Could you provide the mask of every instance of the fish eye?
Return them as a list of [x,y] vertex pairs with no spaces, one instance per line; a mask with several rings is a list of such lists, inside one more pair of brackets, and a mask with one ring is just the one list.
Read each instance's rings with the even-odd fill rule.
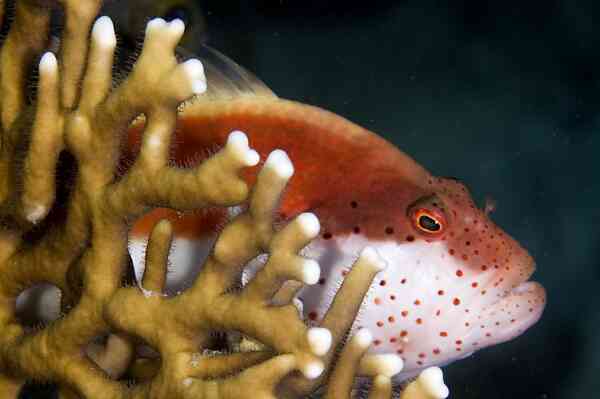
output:
[[445,221],[442,215],[437,212],[424,208],[419,208],[414,212],[413,217],[413,223],[418,230],[427,234],[436,235],[442,233],[445,227]]

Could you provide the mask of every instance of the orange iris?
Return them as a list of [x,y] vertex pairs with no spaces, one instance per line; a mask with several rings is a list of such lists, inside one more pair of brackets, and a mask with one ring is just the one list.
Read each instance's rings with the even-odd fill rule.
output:
[[413,214],[413,223],[416,228],[420,231],[427,234],[432,235],[437,235],[441,234],[444,230],[445,226],[445,221],[443,216],[437,212],[432,210],[423,208],[418,208]]

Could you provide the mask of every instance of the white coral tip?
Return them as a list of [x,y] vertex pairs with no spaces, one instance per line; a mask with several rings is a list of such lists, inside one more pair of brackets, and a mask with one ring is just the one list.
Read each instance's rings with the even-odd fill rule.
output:
[[257,151],[251,149],[247,152],[246,157],[244,163],[248,166],[254,166],[258,164],[260,160],[260,156]]
[[320,229],[320,224],[319,220],[315,214],[310,212],[306,212],[301,214],[296,218],[303,232],[307,237],[312,238],[316,237],[319,233]]
[[332,337],[331,333],[328,329],[319,327],[313,327],[308,330],[307,335],[307,339],[311,350],[314,355],[318,356],[322,356],[326,354],[329,350],[331,346],[332,342]]
[[199,59],[193,58],[184,62],[182,65],[186,73],[189,77],[192,80],[204,77],[204,67],[202,63]]
[[319,280],[321,271],[320,268],[319,263],[314,260],[310,259],[306,259],[303,263],[301,272],[302,276],[302,282],[308,285],[312,285],[316,284]]
[[31,208],[27,213],[26,217],[28,221],[34,224],[36,224],[46,215],[47,209],[45,206],[41,205],[36,205],[31,207]]
[[177,37],[181,37],[185,31],[185,24],[181,19],[177,18],[169,22],[168,27],[169,31],[172,35]]
[[151,31],[158,28],[163,27],[166,25],[166,21],[164,19],[160,18],[155,18],[150,20],[147,24],[146,29],[146,35]]
[[366,328],[360,328],[355,334],[353,339],[359,347],[364,349],[368,347],[372,342],[373,338],[372,333]]
[[279,176],[283,179],[289,179],[294,173],[294,168],[292,163],[286,152],[280,149],[276,149],[270,153],[265,163],[265,168],[272,168],[275,172]]
[[426,392],[429,395],[433,398],[438,399],[444,399],[448,397],[449,393],[449,389],[444,383],[443,378],[443,374],[442,370],[438,367],[431,367],[424,370],[419,376],[417,380]]
[[244,132],[237,130],[235,130],[230,133],[227,140],[227,146],[231,146],[245,150],[249,148],[249,141],[247,136]]
[[157,135],[149,135],[149,137],[147,139],[147,144],[149,148],[155,149],[159,148],[162,146],[163,142],[159,136]]
[[98,18],[94,24],[92,32],[92,38],[94,42],[103,47],[116,47],[116,39],[114,27],[113,23],[110,17],[106,16],[101,16],[103,17]]
[[404,367],[403,360],[398,356],[394,354],[377,354],[365,356],[361,361],[361,368],[367,371],[368,374],[375,375],[383,375],[388,377],[392,377],[401,371]]
[[321,375],[324,370],[324,365],[320,362],[311,362],[307,364],[301,370],[303,375],[308,379],[313,379],[317,378]]
[[205,92],[207,87],[205,74],[204,71],[204,67],[201,61],[197,59],[190,59],[183,63],[182,67],[191,85],[192,91],[195,94],[201,94]]
[[378,359],[380,362],[381,372],[380,374],[391,377],[397,374],[402,370],[404,366],[403,361],[401,357],[394,354],[380,354]]
[[260,158],[257,152],[249,148],[248,143],[248,139],[245,133],[238,131],[234,131],[230,133],[227,142],[227,147],[231,149],[237,156],[242,162],[246,166],[255,166],[259,162]]
[[57,60],[55,55],[51,52],[46,52],[40,59],[39,67],[39,71],[48,73],[49,72],[55,72],[57,69]]
[[207,88],[207,85],[205,80],[199,79],[192,82],[192,93],[196,95],[202,94],[202,93],[206,92]]
[[379,254],[375,248],[371,247],[366,247],[361,251],[360,257],[374,266],[379,271],[383,270],[387,268],[387,262]]

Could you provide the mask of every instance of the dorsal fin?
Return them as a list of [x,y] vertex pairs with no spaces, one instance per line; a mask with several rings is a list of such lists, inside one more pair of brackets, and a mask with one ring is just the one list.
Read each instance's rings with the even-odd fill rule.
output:
[[200,45],[193,53],[183,48],[178,48],[177,52],[181,57],[185,59],[194,57],[200,59],[203,63],[207,80],[207,92],[197,99],[209,99],[207,100],[233,98],[244,95],[270,97],[277,97],[263,82],[251,73],[231,59],[218,51],[206,45]]

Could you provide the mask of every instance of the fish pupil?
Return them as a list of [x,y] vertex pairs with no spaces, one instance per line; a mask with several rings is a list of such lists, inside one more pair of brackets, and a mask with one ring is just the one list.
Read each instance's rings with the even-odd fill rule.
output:
[[435,220],[428,216],[424,215],[419,217],[419,224],[422,228],[426,230],[435,232],[439,231],[441,227],[439,223]]

